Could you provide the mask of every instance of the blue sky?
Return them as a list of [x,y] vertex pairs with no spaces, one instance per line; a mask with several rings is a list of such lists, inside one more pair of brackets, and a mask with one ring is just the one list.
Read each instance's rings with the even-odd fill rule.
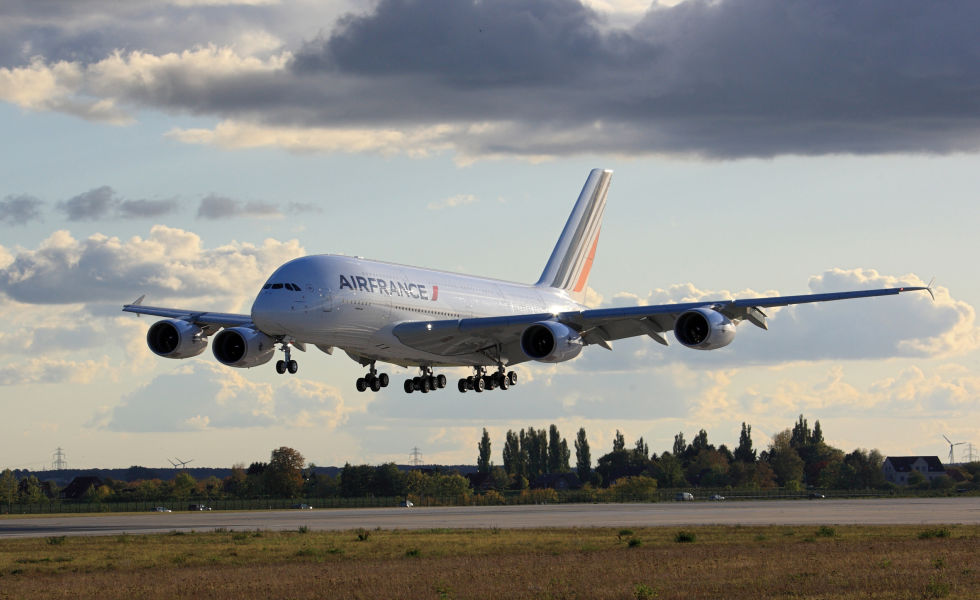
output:
[[[280,444],[295,447],[316,464],[405,462],[416,445],[433,462],[473,462],[481,428],[490,429],[497,463],[505,430],[556,423],[567,438],[585,426],[596,456],[609,450],[616,428],[659,452],[670,448],[675,433],[706,429],[713,443],[735,444],[743,421],[752,425],[757,448],[801,414],[821,422],[830,443],[845,449],[877,447],[886,454],[949,454],[941,435],[980,445],[980,330],[976,324],[980,118],[975,3],[951,2],[938,11],[916,1],[844,3],[733,0],[643,4],[638,2],[393,0],[371,3],[192,0],[119,3],[87,0],[72,3],[9,2],[0,13],[0,260],[0,467],[43,468],[59,445],[73,466],[163,466],[176,454],[207,466],[262,460]],[[937,277],[936,302],[921,294],[772,311],[768,333],[743,324],[732,346],[709,354],[642,340],[618,341],[612,353],[592,347],[571,364],[521,366],[522,384],[506,393],[405,395],[393,387],[380,394],[357,394],[352,383],[362,370],[343,355],[301,354],[299,375],[279,378],[270,365],[245,371],[221,367],[209,353],[184,361],[159,360],[144,345],[149,319],[120,314],[118,307],[144,293],[154,305],[247,312],[258,285],[283,261],[306,253],[345,253],[525,282],[535,282],[590,168],[616,169],[590,287],[601,305],[918,284]],[[391,368],[396,383],[412,372]]]

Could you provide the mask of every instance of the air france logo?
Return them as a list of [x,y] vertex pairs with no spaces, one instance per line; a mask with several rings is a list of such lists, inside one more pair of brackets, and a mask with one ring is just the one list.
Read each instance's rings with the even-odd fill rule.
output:
[[432,285],[432,294],[430,299],[428,289],[425,284],[398,282],[371,277],[355,276],[346,277],[340,274],[339,290],[346,288],[356,291],[384,294],[390,296],[394,295],[429,301],[437,301],[439,293],[438,285]]

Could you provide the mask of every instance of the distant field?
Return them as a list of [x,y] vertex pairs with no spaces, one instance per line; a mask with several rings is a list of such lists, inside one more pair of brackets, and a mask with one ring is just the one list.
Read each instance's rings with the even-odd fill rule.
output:
[[0,542],[0,598],[171,598],[175,597],[252,598],[698,598],[814,597],[825,598],[980,598],[980,526],[714,527],[678,528],[406,531],[402,530],[209,532],[188,534],[18,539]]

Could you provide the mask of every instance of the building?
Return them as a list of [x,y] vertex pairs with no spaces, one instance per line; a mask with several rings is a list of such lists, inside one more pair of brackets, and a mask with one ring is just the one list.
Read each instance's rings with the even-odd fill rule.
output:
[[887,457],[881,468],[887,482],[906,486],[909,482],[909,475],[915,471],[920,473],[931,483],[934,479],[946,475],[945,469],[937,456],[913,456],[909,457]]

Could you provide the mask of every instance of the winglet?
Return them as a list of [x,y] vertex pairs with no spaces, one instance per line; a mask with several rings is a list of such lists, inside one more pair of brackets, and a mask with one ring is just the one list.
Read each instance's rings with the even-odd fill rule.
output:
[[933,290],[933,285],[935,282],[935,277],[933,277],[930,281],[925,288],[925,289],[930,295],[933,301],[935,301],[935,296]]
[[145,298],[145,294],[143,294],[137,299],[133,302],[130,304],[134,306],[141,305],[143,301]]

